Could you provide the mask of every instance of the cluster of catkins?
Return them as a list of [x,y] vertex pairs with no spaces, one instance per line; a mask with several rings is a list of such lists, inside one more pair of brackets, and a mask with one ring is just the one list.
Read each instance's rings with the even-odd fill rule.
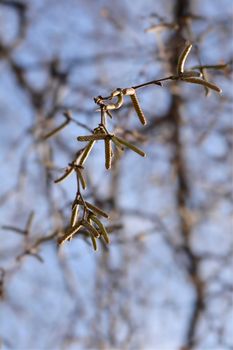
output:
[[[227,65],[204,66],[196,66],[189,70],[185,70],[185,62],[192,47],[190,43],[183,50],[178,59],[176,75],[171,76],[162,79],[149,82],[133,87],[114,90],[109,96],[105,97],[99,96],[93,99],[98,106],[98,110],[100,113],[100,124],[93,130],[91,135],[80,136],[76,139],[81,142],[87,142],[87,145],[79,152],[77,157],[69,164],[63,176],[55,181],[57,183],[62,181],[75,172],[77,181],[77,191],[76,196],[72,204],[72,210],[70,222],[68,229],[58,239],[58,243],[62,245],[65,241],[70,240],[76,235],[81,232],[86,234],[90,237],[94,249],[97,250],[97,246],[96,239],[100,238],[107,244],[110,242],[107,230],[101,221],[99,217],[105,218],[109,218],[108,214],[98,207],[86,201],[82,196],[81,189],[86,189],[86,182],[83,173],[84,165],[96,142],[101,141],[104,143],[105,162],[105,168],[110,170],[114,154],[113,153],[112,142],[116,149],[123,151],[127,148],[135,152],[145,158],[145,153],[133,144],[115,134],[108,131],[107,124],[107,117],[112,118],[112,112],[119,109],[123,106],[125,97],[129,96],[141,124],[146,125],[147,121],[141,108],[137,97],[136,90],[143,87],[154,84],[162,86],[161,82],[166,80],[181,81],[188,83],[203,85],[207,94],[210,89],[220,93],[221,89],[214,84],[207,81],[204,73],[206,69],[223,69]],[[55,134],[68,124],[72,117],[67,111],[64,115],[66,119],[64,123],[43,137],[45,139]]]

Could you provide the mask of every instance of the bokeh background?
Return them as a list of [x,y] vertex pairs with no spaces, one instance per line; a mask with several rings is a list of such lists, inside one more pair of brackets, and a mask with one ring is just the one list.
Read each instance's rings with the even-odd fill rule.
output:
[[[231,81],[232,49],[232,26],[233,0],[133,0],[118,1],[96,0],[48,0],[14,1],[0,0],[0,7],[0,201],[0,348],[17,350],[88,349],[224,350],[233,348],[232,269],[232,87]],[[76,189],[75,178],[71,177],[61,184],[54,184],[81,146],[75,138],[87,133],[86,127],[93,129],[100,122],[93,96],[108,95],[117,87],[127,87],[174,74],[177,58],[187,41],[194,44],[187,61],[187,67],[206,64],[228,64],[223,70],[206,70],[208,80],[220,86],[224,92],[220,95],[213,92],[206,98],[204,87],[191,84],[167,82],[161,87],[152,85],[137,92],[148,122],[147,127],[140,126],[129,99],[115,115],[109,126],[142,148],[148,154],[145,159],[130,151],[116,157],[112,171],[105,171],[102,145],[98,144],[88,160],[86,168],[88,187],[83,196],[111,214],[106,224],[110,231],[111,243],[108,247],[98,241],[98,252],[94,252],[88,239],[81,234],[58,250],[56,237],[63,232],[69,223],[70,210]],[[42,136],[64,121],[62,114],[67,109],[72,110],[73,121],[55,137],[44,141]]]

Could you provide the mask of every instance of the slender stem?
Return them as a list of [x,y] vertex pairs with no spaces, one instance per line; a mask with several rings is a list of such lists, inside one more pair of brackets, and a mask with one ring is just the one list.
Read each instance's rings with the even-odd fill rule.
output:
[[101,123],[104,127],[106,124],[106,112],[104,110],[103,106],[101,106]]
[[135,86],[132,87],[135,89],[141,88],[146,86],[155,84],[161,86],[161,83],[159,82],[169,80],[173,80],[177,77],[174,76],[171,76],[161,79],[151,81]]
[[[162,86],[161,82],[163,81],[170,80],[175,80],[179,78],[176,76],[170,76],[165,78],[164,78],[143,83],[139,85],[133,86],[132,88],[136,90],[136,89],[151,85],[155,84],[156,85]],[[101,112],[103,108],[103,106],[102,101],[111,99],[111,96],[103,97],[101,95],[101,104],[99,103],[97,98],[94,99],[95,103],[99,104],[101,108]]]

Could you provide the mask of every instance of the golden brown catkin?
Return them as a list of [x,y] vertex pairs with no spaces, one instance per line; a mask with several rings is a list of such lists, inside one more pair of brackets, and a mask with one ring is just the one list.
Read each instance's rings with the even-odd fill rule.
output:
[[111,156],[112,152],[111,145],[111,141],[110,137],[106,137],[105,140],[105,166],[107,170],[111,168]]
[[101,209],[90,203],[86,201],[85,202],[86,206],[97,215],[99,215],[108,219],[109,217],[109,215]]
[[91,240],[92,242],[93,248],[96,252],[98,249],[95,237],[92,235],[90,235]]
[[186,46],[180,55],[178,59],[177,68],[177,74],[179,75],[183,73],[184,71],[184,67],[186,59],[192,48],[192,45],[190,44]]
[[58,243],[59,245],[62,244],[66,241],[73,238],[73,235],[77,233],[81,227],[82,226],[80,222],[76,224],[76,225],[69,229],[68,230],[62,237],[58,239]]
[[116,136],[112,136],[112,141],[117,143],[117,142],[127,147],[128,148],[129,148],[141,156],[144,157],[146,156],[145,152],[144,152],[138,148],[134,145],[123,139]]
[[136,92],[134,94],[130,95],[131,100],[133,104],[135,110],[141,123],[143,124],[141,125],[146,125],[147,123],[146,119],[142,110],[140,106],[139,101],[137,97]]
[[99,238],[100,237],[100,233],[86,220],[82,220],[81,223],[87,230],[88,232],[96,238]]
[[[203,80],[208,81],[207,74],[206,70],[205,69],[201,69],[202,77]],[[210,89],[209,89],[205,86],[204,88],[205,92],[205,96],[208,97],[210,94]]]
[[202,79],[193,77],[194,78],[182,78],[183,81],[195,84],[197,84],[205,86],[205,87],[213,90],[219,93],[223,92],[222,91],[219,87]]
[[70,222],[70,226],[73,227],[75,226],[77,220],[78,214],[79,205],[77,204],[75,204],[74,208],[73,206]]
[[[96,239],[96,238],[89,230],[89,234],[92,242],[93,248],[96,252],[98,249]],[[87,221],[91,226],[91,222],[90,217],[88,217]]]
[[181,78],[197,77],[200,77],[198,78],[202,77],[202,73],[197,71],[191,70],[187,71],[184,71],[184,72],[180,74]]
[[92,141],[90,141],[83,151],[83,152],[80,159],[79,164],[82,165],[83,165],[90,153],[96,141],[94,140]]
[[204,65],[191,67],[194,69],[208,69],[219,70],[224,69],[229,65],[226,63],[222,64],[212,65]]
[[81,136],[77,137],[77,140],[83,142],[91,141],[96,140],[104,140],[106,136],[103,134],[92,134],[94,135]]
[[97,226],[98,226],[102,236],[103,236],[104,239],[107,245],[108,244],[110,243],[110,240],[107,232],[104,226],[101,222],[96,216],[92,215],[91,214],[90,219],[94,222],[95,222]]
[[78,179],[81,183],[83,189],[86,189],[86,182],[84,178],[82,173],[82,169],[81,169],[78,167],[76,167],[76,172]]

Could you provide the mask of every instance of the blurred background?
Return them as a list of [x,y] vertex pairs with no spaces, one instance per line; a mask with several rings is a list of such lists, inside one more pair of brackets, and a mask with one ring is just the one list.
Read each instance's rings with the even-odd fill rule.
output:
[[[232,96],[231,69],[232,57],[232,26],[233,0],[132,0],[80,0],[0,0],[0,185],[0,348],[17,350],[88,349],[224,350],[233,348],[232,269]],[[174,74],[178,56],[187,42],[194,44],[185,66],[227,64],[223,69],[206,69],[206,78],[223,89],[222,95],[212,92],[206,98],[203,86],[178,82],[165,82],[162,87],[152,85],[137,92],[148,123],[145,127],[141,126],[128,98],[123,106],[108,125],[148,153],[145,159],[130,151],[116,157],[111,171],[105,171],[103,149],[99,143],[88,159],[85,172],[88,185],[82,196],[110,214],[110,220],[105,221],[111,240],[109,247],[98,241],[98,251],[94,252],[89,240],[82,234],[58,249],[57,236],[63,232],[69,223],[71,205],[76,189],[75,176],[60,184],[53,184],[83,145],[77,142],[77,136],[90,133],[85,128],[95,128],[100,120],[92,97],[109,94],[118,87],[128,87]],[[72,120],[66,128],[52,138],[43,141],[42,136],[63,122],[62,113],[68,109],[72,112]]]

